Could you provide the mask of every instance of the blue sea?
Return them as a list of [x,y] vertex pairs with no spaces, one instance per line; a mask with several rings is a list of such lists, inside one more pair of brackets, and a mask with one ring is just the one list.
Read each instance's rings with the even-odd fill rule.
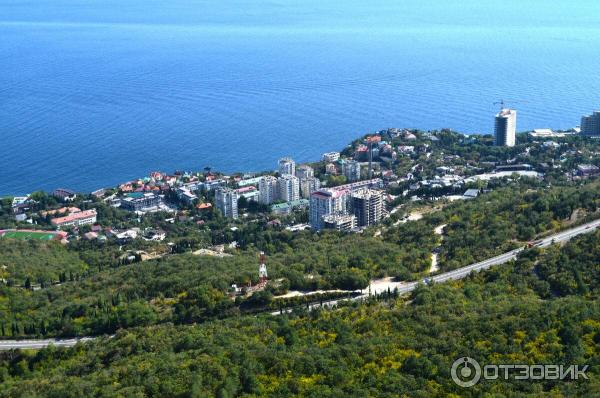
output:
[[317,160],[323,152],[340,149],[357,136],[387,127],[450,128],[467,133],[490,133],[499,98],[518,110],[518,131],[539,128],[568,128],[578,125],[582,115],[600,107],[600,3],[596,0],[560,1],[538,0],[441,0],[353,1],[310,0],[296,1],[234,0],[222,1],[178,0],[0,0],[0,194],[21,194],[40,189],[51,190],[59,186],[88,192],[147,174],[151,171],[197,170],[207,166],[228,172],[273,169],[279,156],[292,156],[298,161]]

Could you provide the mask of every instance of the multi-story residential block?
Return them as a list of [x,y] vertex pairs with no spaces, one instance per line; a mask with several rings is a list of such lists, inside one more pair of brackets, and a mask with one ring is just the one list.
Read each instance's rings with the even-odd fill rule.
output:
[[305,198],[309,198],[311,193],[319,189],[321,185],[320,181],[318,178],[314,177],[310,177],[308,178],[304,178],[300,179],[300,192],[302,197]]
[[362,188],[351,193],[352,203],[352,213],[356,216],[357,226],[360,227],[365,227],[374,225],[382,220],[384,215],[384,208],[383,191],[370,189],[366,188]]
[[333,163],[329,163],[325,166],[325,170],[326,174],[332,175],[336,175],[338,172],[336,165]]
[[142,212],[154,210],[158,209],[159,207],[163,205],[162,197],[154,193],[131,193],[121,200],[120,207],[126,210],[137,212]]
[[215,190],[215,202],[216,206],[225,217],[236,219],[238,218],[238,193],[234,190],[229,188],[221,187]]
[[244,187],[252,185],[258,185],[260,181],[263,177],[261,176],[257,177],[253,177],[247,178],[241,180],[237,183],[239,187]]
[[329,215],[345,215],[349,214],[352,207],[352,193],[362,190],[366,190],[367,192],[357,194],[358,197],[365,196],[367,197],[366,203],[357,202],[357,206],[361,204],[366,211],[364,217],[361,212],[363,226],[379,221],[383,216],[383,193],[379,198],[377,192],[369,193],[368,191],[383,187],[383,181],[379,178],[361,181],[330,188],[319,189],[311,193],[310,198],[310,204],[309,219],[311,227],[316,230],[324,228],[323,217]]
[[97,213],[95,209],[91,209],[72,213],[66,216],[62,217],[54,218],[51,220],[51,224],[57,227],[76,227],[86,225],[94,224],[97,220]]
[[300,199],[295,201],[283,203],[275,204],[271,206],[271,212],[279,214],[290,214],[293,210],[300,209],[308,208],[310,203],[308,199]]
[[600,136],[600,111],[596,111],[590,115],[584,115],[581,120],[581,134],[587,136]]
[[324,153],[322,156],[322,160],[326,162],[333,162],[337,161],[340,157],[340,153],[338,152],[327,152],[329,153]]
[[500,146],[514,146],[516,138],[516,124],[517,114],[516,110],[502,108],[500,112],[495,117],[495,127],[494,129],[495,145]]
[[265,204],[270,204],[277,200],[278,196],[277,178],[272,176],[263,176],[259,182],[260,203]]
[[346,189],[351,191],[355,191],[362,188],[383,188],[383,180],[380,178],[375,178],[373,179],[365,180],[347,184],[335,187],[335,189]]
[[197,188],[198,190],[203,189],[207,191],[211,191],[220,187],[222,187],[226,186],[227,182],[223,179],[215,179],[213,180],[208,180],[204,182],[201,182],[197,183]]
[[300,179],[306,179],[314,177],[314,170],[311,166],[307,165],[300,165],[296,170],[296,176]]
[[239,197],[243,197],[247,199],[249,201],[253,201],[258,202],[260,199],[260,192],[255,186],[249,185],[236,189],[236,191]]
[[329,215],[323,216],[323,229],[332,229],[340,231],[349,231],[357,227],[356,221],[356,217],[351,214],[331,214]]
[[338,214],[346,214],[349,191],[344,189],[321,189],[314,192],[310,195],[310,212],[309,216],[311,227],[315,230],[321,230],[323,227],[323,217],[327,215]]
[[361,180],[361,166],[360,162],[353,160],[347,160],[342,163],[342,171],[345,176],[349,182],[355,182]]
[[297,201],[300,197],[300,193],[299,180],[295,175],[285,174],[278,178],[277,182],[278,190],[278,199],[287,202]]
[[280,175],[295,175],[295,169],[296,169],[294,160],[288,157],[284,157],[279,160],[278,165],[278,170]]
[[185,187],[179,187],[181,188],[177,188],[176,193],[179,199],[183,201],[188,204],[192,204],[198,197],[188,189]]

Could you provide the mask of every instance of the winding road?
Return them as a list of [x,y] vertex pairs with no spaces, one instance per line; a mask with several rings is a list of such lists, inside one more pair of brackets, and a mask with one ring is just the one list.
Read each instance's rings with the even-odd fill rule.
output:
[[24,340],[0,340],[0,350],[21,349],[37,349],[44,348],[50,345],[53,345],[57,347],[71,347],[75,345],[79,342],[83,342],[90,341],[94,339],[93,337],[81,337],[83,338],[61,339],[48,339],[30,340],[32,339]]
[[[506,263],[517,258],[517,255],[525,249],[521,247],[483,261],[433,276],[425,278],[419,281],[411,282],[395,282],[390,279],[384,283],[371,284],[368,293],[347,299],[341,299],[333,300],[322,303],[322,306],[331,307],[342,301],[367,299],[370,294],[379,294],[397,289],[399,294],[406,294],[414,290],[421,283],[428,284],[432,282],[438,283],[465,278],[472,272],[477,272],[498,265]],[[550,245],[567,241],[576,236],[594,231],[600,226],[600,220],[596,220],[591,222],[554,234],[536,241],[534,246],[542,248]],[[321,303],[316,303],[309,306],[309,309],[320,307]],[[280,311],[272,312],[272,315],[279,315]],[[290,312],[294,309],[287,309],[282,312]]]
[[[405,294],[412,291],[421,283],[427,284],[433,282],[438,283],[465,278],[472,272],[477,272],[495,265],[503,264],[515,259],[524,248],[519,248],[491,258],[457,269],[426,278],[420,281],[412,282],[395,282],[390,279],[383,282],[370,285],[369,293],[360,295],[349,299],[341,299],[324,302],[321,306],[331,307],[342,301],[357,300],[368,298],[370,294],[379,294],[387,291],[397,289],[399,294]],[[53,345],[59,347],[71,347],[80,342],[84,343],[94,339],[93,337],[81,337],[83,338],[65,339],[21,340],[0,340],[0,350],[23,349],[38,349]],[[557,233],[537,241],[533,246],[542,248],[557,243],[565,242],[576,236],[594,231],[600,226],[600,219]],[[320,307],[320,303],[309,305],[309,309]],[[274,311],[271,315],[280,315],[281,311]],[[294,309],[285,309],[283,313],[289,313]]]

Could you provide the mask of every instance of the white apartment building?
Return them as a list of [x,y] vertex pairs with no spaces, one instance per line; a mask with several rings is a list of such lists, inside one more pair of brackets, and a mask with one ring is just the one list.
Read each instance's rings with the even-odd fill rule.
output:
[[220,187],[215,190],[215,202],[216,206],[221,212],[225,217],[236,219],[238,218],[238,194],[234,189]]
[[278,196],[278,191],[277,178],[273,176],[263,176],[259,182],[260,203],[268,205],[272,203],[277,200]]
[[300,179],[306,179],[314,177],[314,170],[311,166],[305,165],[300,165],[296,170],[296,176]]
[[323,229],[332,229],[345,232],[350,231],[357,227],[357,221],[355,216],[351,214],[332,214],[323,216]]
[[290,202],[295,201],[300,199],[300,189],[299,180],[295,175],[285,174],[278,178],[277,182],[278,190],[278,200],[282,200],[286,202]]
[[326,162],[333,162],[337,161],[340,157],[340,153],[338,152],[327,152],[329,153],[324,153],[322,156],[322,160]]
[[314,230],[319,230],[323,229],[323,217],[328,215],[341,214],[347,214],[347,209],[348,195],[350,194],[350,190],[338,189],[321,189],[314,192],[310,195],[310,210],[309,219],[311,226]]
[[303,198],[309,198],[311,193],[319,189],[320,189],[321,184],[319,179],[315,177],[309,177],[311,178],[306,178],[300,179],[300,193]]
[[295,161],[288,157],[284,157],[284,158],[279,159],[278,166],[278,170],[280,175],[295,175],[296,173],[296,166]]
[[361,166],[360,162],[353,160],[346,160],[342,165],[342,171],[345,176],[349,182],[355,182],[361,180]]

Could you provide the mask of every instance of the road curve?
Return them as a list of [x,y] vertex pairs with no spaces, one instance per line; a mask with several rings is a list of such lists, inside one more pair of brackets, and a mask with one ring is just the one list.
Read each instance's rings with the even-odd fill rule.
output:
[[[472,272],[477,272],[491,267],[492,266],[506,263],[517,258],[517,255],[525,249],[521,247],[483,261],[430,277],[414,282],[391,282],[387,285],[380,286],[376,289],[371,289],[371,294],[380,294],[384,292],[397,290],[400,295],[405,294],[415,290],[419,283],[425,284],[433,282],[438,283],[465,278]],[[537,241],[534,246],[542,248],[550,245],[567,241],[576,236],[586,233],[594,231],[600,226],[600,220],[597,220],[554,234]],[[352,298],[332,300],[323,303],[323,307],[331,307],[342,301],[348,301],[364,299],[369,297],[369,294],[363,294]],[[271,312],[272,315],[279,315],[281,312],[288,313],[294,309],[286,309],[282,311]],[[321,303],[316,303],[309,306],[309,309],[320,307]]]
[[[378,294],[387,291],[389,286],[390,290],[398,289],[398,294],[405,294],[411,292],[417,287],[419,283],[429,283],[432,281],[439,283],[451,280],[456,280],[464,278],[474,271],[478,271],[486,269],[492,266],[506,263],[516,258],[523,248],[519,248],[483,261],[437,275],[415,282],[391,282],[388,286],[384,285],[369,292],[372,294]],[[80,342],[84,343],[93,340],[95,337],[84,337],[80,338],[66,339],[16,340],[0,340],[0,351],[14,349],[38,349],[53,345],[59,347],[71,347]],[[547,247],[553,244],[567,241],[576,236],[596,230],[600,225],[600,219],[549,236],[538,241],[535,245],[537,247]],[[322,306],[327,307],[331,307],[342,301],[365,299],[369,297],[369,294],[364,294],[348,299],[341,299],[324,302]],[[271,315],[279,315],[282,313],[288,313],[294,310],[289,308],[282,311],[271,312]],[[316,303],[309,306],[310,309],[321,307],[321,303]]]
[[23,349],[37,349],[44,348],[50,345],[58,347],[71,347],[76,345],[77,343],[82,342],[82,343],[93,340],[93,337],[81,337],[83,338],[63,339],[45,339],[11,340],[0,340],[0,350]]

